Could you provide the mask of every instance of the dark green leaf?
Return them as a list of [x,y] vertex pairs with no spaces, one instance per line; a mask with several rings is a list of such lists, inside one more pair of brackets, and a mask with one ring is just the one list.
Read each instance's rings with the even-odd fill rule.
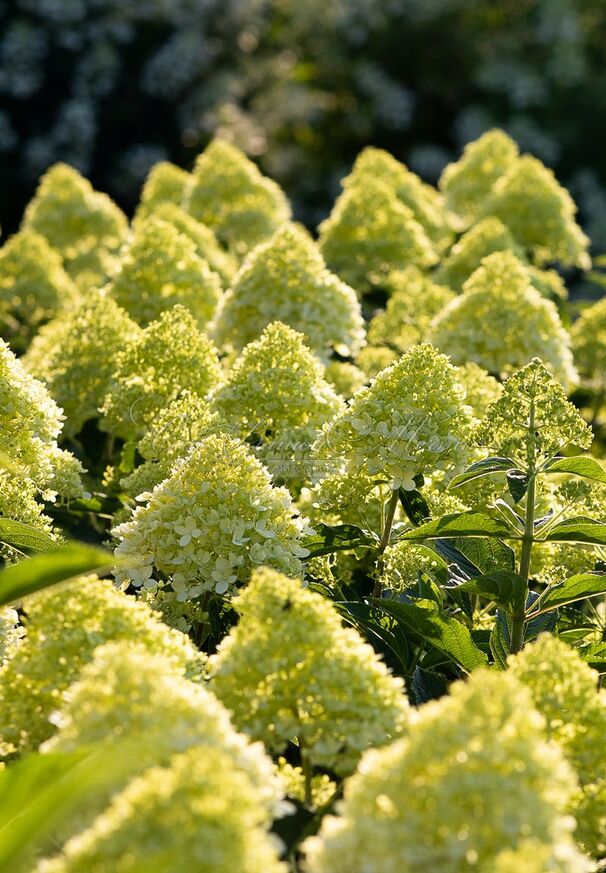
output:
[[577,456],[568,458],[558,458],[553,461],[546,467],[545,472],[550,473],[568,473],[603,483],[606,483],[606,471],[602,465],[595,459],[589,456]]
[[501,670],[507,669],[507,659],[510,648],[510,631],[506,613],[502,610],[498,609],[495,616],[495,622],[490,637],[490,647],[496,667]]
[[548,611],[589,597],[606,593],[606,574],[583,573],[575,575],[563,582],[549,587],[539,598],[536,606],[532,607],[531,616],[542,614]]
[[516,469],[511,469],[506,473],[507,484],[511,495],[515,503],[518,503],[526,494],[528,487],[528,478],[527,474],[520,470]]
[[29,594],[82,574],[110,567],[114,562],[113,554],[91,546],[78,544],[56,547],[52,552],[25,559],[19,563],[8,567],[0,572],[0,606],[19,600]]
[[579,649],[579,653],[583,659],[585,661],[594,669],[601,673],[606,673],[606,642],[602,642],[598,643],[594,643]]
[[450,483],[450,488],[454,488],[478,478],[484,477],[496,473],[505,473],[515,465],[511,459],[499,457],[490,457],[473,464],[463,473],[453,478]]
[[403,535],[402,539],[409,540],[419,540],[441,538],[472,537],[485,537],[518,538],[504,521],[479,512],[470,511],[466,512],[446,515],[438,519],[434,519]]
[[578,516],[560,522],[552,527],[544,538],[545,542],[578,542],[582,543],[606,545],[606,523],[601,522],[582,516]]
[[352,524],[347,524],[336,526],[331,526],[321,523],[315,526],[315,533],[303,541],[302,545],[310,551],[309,558],[328,554],[343,550],[349,550],[364,546],[376,546],[380,540],[374,533],[362,529]]
[[373,599],[373,603],[380,609],[392,616],[410,632],[424,640],[448,656],[464,670],[468,672],[486,663],[487,658],[476,646],[467,627],[456,620],[441,613],[437,604],[429,600],[419,599],[411,603],[381,599]]
[[422,523],[431,517],[431,513],[428,504],[419,490],[407,491],[401,488],[399,490],[399,500],[406,515],[412,524],[416,526]]
[[10,519],[4,518],[0,518],[0,542],[18,549],[23,550],[46,552],[57,548],[57,543],[46,534],[27,524]]
[[507,571],[496,571],[491,573],[473,578],[463,583],[459,588],[493,601],[499,606],[512,613],[523,609],[525,603],[527,586],[521,577],[515,573]]
[[480,572],[472,575],[486,574],[498,570],[514,571],[515,565],[515,554],[512,548],[495,538],[468,538],[459,540],[455,539],[453,543]]
[[438,674],[432,671],[426,670],[417,665],[414,672],[411,683],[411,689],[415,699],[415,703],[420,706],[429,701],[434,699],[438,699],[446,694],[447,690],[447,685],[443,678]]

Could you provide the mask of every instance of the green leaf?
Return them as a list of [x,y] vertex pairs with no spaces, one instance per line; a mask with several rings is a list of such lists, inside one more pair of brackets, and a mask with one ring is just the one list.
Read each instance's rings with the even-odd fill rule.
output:
[[578,516],[560,522],[552,527],[541,541],[548,542],[575,542],[593,544],[606,545],[606,523],[601,522],[582,516]]
[[57,547],[51,552],[26,559],[17,564],[8,567],[0,572],[0,606],[19,600],[27,595],[82,574],[110,567],[115,561],[111,553],[95,547],[79,544],[71,544],[66,546]]
[[510,646],[510,632],[506,614],[502,610],[498,609],[496,613],[494,625],[490,635],[490,647],[493,657],[495,665],[499,670],[506,670]]
[[478,667],[487,663],[487,657],[474,643],[469,630],[460,622],[441,613],[437,604],[430,600],[416,599],[413,603],[373,598],[373,604],[394,618],[408,630],[448,656],[466,672],[470,672]]
[[402,540],[420,540],[440,538],[473,537],[499,537],[515,539],[519,539],[504,521],[479,512],[470,511],[466,512],[446,515],[438,519],[434,519],[403,535]]
[[538,599],[529,617],[534,617],[548,611],[589,597],[606,593],[606,574],[583,573],[571,577],[565,581],[549,587]]
[[512,469],[507,472],[506,477],[508,487],[515,504],[518,503],[525,495],[527,491],[529,482],[527,474],[520,470],[516,469]]
[[309,558],[345,550],[349,550],[364,546],[377,546],[379,539],[373,532],[365,530],[351,524],[345,524],[337,526],[331,526],[321,523],[314,526],[315,533],[302,541],[303,547],[309,550]]
[[595,459],[589,456],[576,456],[568,458],[557,458],[550,463],[545,469],[545,473],[567,473],[586,478],[602,483],[606,483],[606,471],[602,465]]
[[467,538],[459,540],[454,540],[454,545],[477,567],[480,574],[487,574],[497,570],[513,571],[515,567],[515,553],[512,548],[495,538]]
[[427,502],[419,490],[407,491],[401,488],[399,490],[399,500],[406,515],[412,524],[416,526],[421,524],[432,516]]
[[583,659],[585,661],[594,669],[601,673],[606,673],[606,642],[602,642],[598,643],[594,643],[579,649],[579,653]]
[[7,518],[0,518],[0,542],[21,550],[25,550],[47,552],[57,548],[57,543],[45,533],[40,531],[33,526]]
[[413,674],[411,685],[411,689],[414,696],[416,705],[419,706],[433,699],[438,699],[447,693],[447,685],[443,677],[437,673],[424,669],[417,665]]
[[479,595],[493,601],[507,611],[512,613],[523,609],[526,597],[526,585],[521,577],[516,573],[505,571],[498,571],[473,578],[458,586],[458,590],[465,590],[471,593]]
[[470,481],[496,473],[505,473],[510,469],[515,466],[514,461],[508,458],[498,457],[489,457],[473,464],[465,471],[451,480],[449,487],[455,488]]

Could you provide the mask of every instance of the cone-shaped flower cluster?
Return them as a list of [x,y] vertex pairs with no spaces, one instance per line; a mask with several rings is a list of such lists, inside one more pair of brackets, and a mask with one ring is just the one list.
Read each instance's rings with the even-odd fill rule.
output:
[[179,232],[174,225],[152,216],[137,227],[127,249],[122,255],[119,269],[109,287],[109,292],[119,305],[124,308],[135,321],[144,326],[159,317],[163,311],[178,303],[188,307],[200,326],[204,327],[212,318],[221,295],[221,283],[219,278],[197,254],[195,245],[189,237]]
[[223,140],[215,139],[197,159],[186,199],[186,208],[192,216],[212,229],[223,244],[238,257],[244,256],[247,252],[272,235],[279,226],[290,218],[290,209],[287,199],[277,183],[261,174],[257,167],[237,148]]
[[323,260],[309,234],[301,227],[290,224],[278,231],[267,243],[258,247],[244,263],[231,290],[226,294],[218,314],[215,332],[218,343],[229,349],[241,349],[260,334],[267,325],[274,321],[281,321],[303,334],[309,347],[321,356],[327,356],[333,348],[343,354],[355,354],[364,343],[364,332],[360,306],[352,289],[327,270]]
[[415,218],[413,211],[400,200],[395,192],[383,182],[371,176],[364,178],[364,185],[349,185],[338,198],[329,217],[320,226],[320,250],[329,267],[361,294],[383,284],[391,271],[401,269],[412,264],[426,269],[437,261],[436,252],[425,230]]
[[23,230],[10,238],[0,250],[0,327],[3,336],[11,341],[11,346],[23,349],[41,324],[49,320],[62,309],[67,309],[75,303],[79,291],[63,268],[61,256],[52,248],[44,237],[32,230]]
[[[311,446],[323,424],[344,410],[344,403],[325,380],[322,366],[305,345],[303,336],[280,322],[274,322],[265,329],[259,338],[247,345],[229,373],[225,384],[218,389],[213,399],[213,407],[234,435],[244,438],[251,437],[257,454],[268,463],[279,465],[298,458],[303,462],[309,461]],[[301,469],[304,479],[310,471]]]
[[107,195],[94,190],[88,181],[73,167],[60,163],[52,166],[42,177],[35,196],[26,209],[23,226],[33,230],[45,237],[53,248],[57,249],[63,258],[66,270],[83,288],[102,282],[114,265],[114,257],[127,233],[127,221],[123,213]]
[[371,320],[368,330],[368,342],[375,346],[389,346],[401,354],[411,346],[427,339],[431,322],[455,296],[451,289],[435,283],[415,267],[409,267],[404,270],[392,273],[389,277],[388,284],[391,294],[387,302],[386,310],[378,314]]
[[183,305],[177,305],[163,313],[132,339],[115,357],[115,367],[101,411],[103,412],[102,427],[112,433],[125,439],[131,439],[142,436],[161,410],[185,389],[202,398],[219,382],[221,370],[216,349],[206,335],[201,333],[192,314]]
[[96,647],[106,641],[125,639],[135,641],[151,653],[160,653],[177,665],[182,673],[199,670],[199,655],[186,636],[162,623],[146,605],[117,591],[108,580],[100,580],[95,577],[83,577],[65,586],[30,596],[26,604],[26,636],[0,671],[0,745],[3,756],[16,750],[23,751],[35,749],[55,731],[49,718],[60,703],[62,693],[77,676],[82,666],[90,660]]
[[325,428],[317,443],[317,451],[321,456],[342,457],[351,471],[358,470],[378,479],[390,479],[393,488],[414,489],[414,476],[429,471],[457,469],[466,463],[468,455],[466,436],[470,422],[470,411],[464,404],[465,393],[449,360],[430,345],[424,344],[413,347],[397,361],[378,375],[370,387],[361,389],[351,400],[345,413],[337,417]]
[[[505,382],[501,396],[487,408],[484,420],[475,433],[478,444],[485,446],[494,454],[521,460],[525,464],[531,457],[546,460],[568,445],[588,450],[592,442],[592,432],[573,404],[569,402],[562,387],[537,358],[516,372]],[[534,427],[530,426],[531,414]]]
[[469,227],[477,218],[482,204],[492,190],[494,184],[518,159],[518,148],[515,142],[501,130],[494,129],[488,131],[479,138],[466,146],[460,159],[445,168],[440,179],[439,186],[445,198],[447,208],[455,215],[461,228]]
[[115,554],[125,561],[116,570],[117,580],[152,589],[169,584],[183,601],[197,597],[208,590],[223,594],[240,582],[246,582],[254,565],[268,564],[296,576],[302,571],[299,558],[307,554],[297,541],[304,524],[296,515],[287,489],[272,487],[268,472],[239,441],[220,435],[212,435],[199,442],[186,459],[177,464],[171,476],[154,489],[147,504],[137,509],[131,521],[119,526],[114,532],[120,541]]
[[480,420],[484,418],[490,405],[500,397],[502,389],[502,385],[484,369],[472,362],[456,367],[458,379],[465,389],[466,395],[466,404],[471,407],[475,417]]
[[29,371],[44,381],[67,417],[63,431],[69,436],[76,435],[87,420],[98,416],[98,410],[107,392],[110,378],[113,373],[116,353],[138,333],[138,327],[112,299],[94,292],[70,312],[66,312],[43,327],[35,338],[23,360]]
[[279,753],[296,737],[303,755],[313,764],[344,774],[351,771],[366,748],[383,744],[404,730],[408,708],[401,680],[392,676],[368,644],[352,628],[344,628],[337,610],[321,595],[303,588],[300,582],[264,568],[255,572],[251,582],[232,603],[241,616],[239,623],[221,643],[216,656],[211,659],[211,688],[231,712],[236,726],[253,738],[263,740],[269,749]]
[[544,633],[533,645],[526,646],[522,653],[510,659],[510,667],[514,676],[530,690],[534,706],[545,717],[548,735],[557,741],[579,778],[582,791],[574,797],[573,810],[578,822],[576,837],[587,851],[598,858],[606,852],[606,696],[604,691],[597,692],[597,674],[584,662],[576,651],[554,636]]
[[573,324],[571,330],[571,336],[575,362],[582,374],[595,382],[599,385],[603,384],[606,377],[606,298],[603,298],[585,309]]
[[191,177],[186,171],[168,161],[162,161],[155,164],[149,172],[142,189],[136,215],[138,220],[155,211],[160,204],[173,204],[177,206],[182,206]]
[[436,279],[460,293],[465,282],[469,277],[480,265],[483,259],[494,252],[510,251],[521,261],[525,260],[524,251],[515,241],[509,229],[497,218],[489,217],[480,221],[468,230],[457,242],[452,248],[440,266],[436,274]]
[[[561,873],[581,873],[591,868],[573,848],[571,833],[573,821],[562,813],[575,789],[573,774],[557,746],[546,741],[541,716],[532,708],[530,694],[509,674],[481,670],[474,673],[467,682],[454,684],[448,697],[425,705],[411,725],[408,736],[383,749],[367,752],[356,775],[347,782],[339,817],[325,817],[318,837],[307,840],[307,869],[312,873],[407,873],[423,869],[451,873],[472,869],[482,873],[512,869],[510,852],[527,858],[529,841],[548,863],[531,871],[557,870]],[[504,852],[509,863],[500,864]]]
[[554,303],[544,298],[532,284],[528,269],[509,250],[488,255],[464,285],[464,293],[452,301],[434,321],[431,336],[432,342],[444,352],[450,355],[455,363],[475,362],[494,375],[500,376],[508,373],[535,357],[540,357],[565,385],[573,384],[577,379],[570,348],[570,339],[562,324]]

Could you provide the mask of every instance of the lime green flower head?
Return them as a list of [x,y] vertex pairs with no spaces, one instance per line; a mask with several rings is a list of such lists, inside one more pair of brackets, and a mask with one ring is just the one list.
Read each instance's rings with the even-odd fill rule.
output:
[[25,365],[32,374],[45,382],[52,395],[62,408],[66,417],[64,432],[68,437],[77,434],[86,421],[98,417],[98,410],[107,392],[110,378],[114,370],[116,354],[140,329],[112,299],[94,291],[75,308],[61,315],[41,328],[23,359]]
[[378,346],[370,345],[362,349],[356,358],[356,363],[367,376],[367,382],[379,374],[384,369],[395,362],[399,356],[397,352],[392,348],[382,345]]
[[332,349],[345,355],[356,353],[364,343],[364,330],[360,306],[354,291],[336,276],[328,271],[316,245],[303,227],[288,223],[273,235],[270,240],[256,249],[244,263],[231,290],[226,293],[216,320],[215,334],[218,343],[229,350],[239,350],[256,338],[267,325],[274,321],[280,321],[301,332],[310,348],[322,357],[327,357]]
[[[345,404],[324,379],[324,367],[305,345],[303,335],[279,322],[274,322],[266,327],[258,339],[248,344],[234,364],[225,382],[214,394],[212,404],[217,413],[233,434],[241,438],[252,437],[256,454],[278,472],[283,463],[292,468],[291,473],[307,478],[310,472],[305,465],[309,460],[311,446],[323,424],[344,410]],[[300,459],[304,465],[297,464],[295,459]]]
[[360,294],[368,292],[374,287],[383,285],[389,273],[412,264],[426,269],[437,261],[437,254],[425,230],[415,218],[413,211],[400,200],[395,192],[382,181],[371,176],[364,179],[364,184],[346,187],[337,200],[330,215],[319,227],[321,252],[329,267]]
[[183,204],[188,186],[191,180],[191,175],[176,165],[168,161],[160,161],[151,167],[141,191],[140,202],[136,212],[138,219],[153,212],[160,204],[173,204],[178,207]]
[[380,181],[395,193],[400,201],[412,211],[415,219],[423,228],[434,246],[439,252],[449,245],[452,236],[448,223],[443,198],[432,186],[425,183],[402,163],[386,151],[373,147],[367,147],[360,152],[354,164],[351,174],[342,181],[342,186],[346,188],[358,185],[363,188],[369,179]]
[[464,403],[465,391],[456,378],[456,371],[447,358],[428,344],[413,347],[391,366],[380,372],[368,388],[361,389],[351,400],[346,411],[325,426],[316,446],[319,456],[342,457],[350,470],[358,470],[376,478],[390,481],[393,488],[415,489],[414,477],[421,473],[460,468],[468,459],[466,436],[470,423],[470,410]]
[[145,461],[129,475],[120,480],[120,485],[127,495],[135,497],[146,491],[150,491],[158,484],[170,475],[173,467],[179,459],[187,456],[194,445],[212,433],[216,433],[222,429],[221,423],[218,415],[212,411],[206,400],[193,392],[185,390],[174,400],[157,412],[144,436],[138,444],[137,451]]
[[[39,500],[41,495],[40,488],[35,485],[31,478],[24,478],[5,470],[0,470],[0,517],[9,518],[13,520],[25,523],[41,533],[55,540],[59,538],[58,532],[53,530],[51,519],[43,514],[43,507]],[[10,563],[23,559],[23,554],[7,544],[1,544],[0,549],[0,555],[5,562]],[[45,480],[44,487],[48,487],[49,483]]]
[[591,263],[588,253],[589,240],[576,222],[576,207],[567,190],[558,183],[552,171],[535,158],[526,154],[514,162],[504,175],[495,182],[492,194],[482,205],[482,214],[496,216],[508,227],[516,240],[533,258],[539,264],[554,261],[567,265],[588,269]]
[[69,451],[52,446],[50,450],[50,460],[52,467],[52,475],[44,489],[44,499],[54,502],[58,498],[63,502],[84,496],[84,486],[81,477],[86,471],[79,460]]
[[473,362],[456,367],[457,376],[459,381],[466,390],[466,404],[470,406],[475,417],[480,420],[484,418],[490,405],[500,397],[502,390],[502,385],[484,369]]
[[550,458],[569,444],[588,450],[592,442],[591,430],[573,405],[568,400],[562,387],[538,359],[533,359],[530,363],[513,373],[505,383],[501,396],[487,408],[484,420],[474,435],[479,445],[486,446],[493,453],[519,460],[524,465],[530,460],[538,461]]
[[571,327],[571,336],[575,362],[583,375],[599,384],[603,384],[606,374],[606,298],[603,298],[585,309]]
[[252,568],[260,564],[268,564],[293,575],[299,575],[302,569],[299,559],[307,554],[297,541],[304,525],[297,516],[288,491],[282,488],[273,488],[267,471],[241,442],[217,433],[196,444],[188,457],[177,464],[171,475],[146,496],[148,503],[137,508],[131,521],[118,526],[113,532],[120,541],[115,555],[124,561],[115,573],[118,581],[154,590],[170,585],[182,601],[191,600],[210,590],[223,594],[248,579]]
[[95,577],[82,577],[68,584],[29,597],[24,605],[26,636],[0,671],[0,690],[1,714],[0,743],[3,755],[35,749],[53,734],[54,727],[49,718],[60,703],[62,693],[77,676],[82,666],[90,660],[96,647],[109,640],[130,639],[145,647],[149,653],[160,653],[178,666],[181,672],[198,669],[199,655],[184,634],[169,628],[156,617],[149,607],[116,590],[109,580],[100,580]]
[[461,228],[469,227],[478,217],[482,204],[490,194],[494,184],[518,160],[518,146],[503,130],[491,129],[466,146],[459,160],[446,166],[439,181],[439,187],[445,198],[446,206],[456,217]]
[[480,265],[483,259],[494,252],[511,251],[520,261],[525,261],[524,251],[515,241],[510,231],[498,218],[489,217],[480,221],[469,229],[452,248],[436,273],[436,279],[458,292],[462,290],[464,283],[469,277]]
[[25,632],[23,627],[20,623],[18,614],[16,610],[10,607],[5,607],[0,610],[0,666],[11,657],[14,651],[19,644]]
[[387,281],[387,286],[391,294],[387,302],[385,311],[380,312],[372,318],[368,328],[368,341],[371,346],[389,346],[401,354],[413,345],[426,340],[433,320],[455,296],[453,291],[443,285],[438,285],[416,267],[410,266],[404,270],[391,273]]
[[21,349],[25,347],[40,325],[49,320],[62,309],[69,309],[78,298],[78,290],[63,268],[61,256],[51,247],[43,236],[31,230],[23,230],[10,238],[0,250],[0,326],[3,336],[10,339],[12,346]]
[[255,572],[250,583],[232,603],[241,616],[239,623],[221,643],[216,655],[211,658],[211,688],[232,714],[235,726],[253,738],[263,740],[269,750],[280,752],[296,737],[303,753],[312,764],[343,774],[351,772],[365,748],[383,744],[403,730],[407,719],[408,706],[401,680],[393,676],[354,629],[343,627],[341,619],[333,605],[319,594],[303,588],[300,581],[291,579],[266,567]]
[[557,742],[578,776],[581,790],[574,796],[571,809],[578,821],[576,838],[591,855],[600,856],[606,852],[606,694],[597,690],[598,675],[583,661],[578,652],[559,639],[549,634],[542,634],[533,645],[526,646],[522,653],[509,659],[510,669],[517,679],[530,690],[535,708],[545,717],[549,736]]
[[119,305],[124,308],[135,321],[144,326],[156,319],[168,308],[179,303],[190,309],[200,327],[206,326],[213,316],[221,295],[221,280],[197,254],[195,245],[189,237],[179,232],[174,225],[152,216],[137,227],[128,245],[122,254],[118,271],[109,286],[109,292]]
[[527,268],[509,251],[490,254],[464,284],[464,294],[454,299],[434,321],[431,334],[432,342],[444,352],[450,355],[455,363],[475,362],[494,375],[503,376],[535,357],[541,358],[560,380],[567,385],[574,384],[578,379],[570,349],[570,337],[562,324],[555,303],[544,298],[532,284]]
[[173,226],[179,233],[189,238],[195,247],[196,254],[204,261],[212,271],[219,275],[224,286],[228,286],[234,278],[237,268],[237,262],[231,255],[222,248],[212,230],[195,219],[181,208],[173,203],[160,203],[141,217],[138,212],[133,223],[134,227],[141,226],[151,217],[167,222]]
[[161,314],[157,320],[152,322],[125,346],[115,357],[115,367],[102,408],[102,427],[112,433],[125,439],[133,439],[144,434],[160,410],[186,390],[200,397],[205,397],[221,378],[221,369],[216,348],[210,339],[200,331],[194,316],[182,305],[176,305]]
[[188,212],[195,218],[213,230],[221,242],[238,258],[244,257],[248,251],[271,236],[279,226],[290,219],[291,211],[286,197],[277,183],[261,174],[258,168],[237,148],[224,140],[214,139],[197,159],[185,203]]
[[325,379],[334,389],[338,394],[347,399],[353,396],[359,388],[363,387],[368,381],[366,374],[356,365],[346,361],[331,360],[326,364],[325,373]]
[[106,810],[83,832],[68,842],[61,857],[39,865],[38,873],[134,873],[138,871],[179,871],[192,870],[208,873],[287,873],[287,866],[278,860],[278,847],[269,834],[257,793],[245,774],[234,770],[232,759],[222,751],[201,746],[174,757],[167,767],[151,767],[114,797]]
[[384,554],[381,576],[382,587],[397,593],[401,593],[417,584],[420,573],[425,573],[434,578],[437,571],[444,566],[438,555],[429,548],[404,541],[387,547]]
[[57,249],[64,260],[66,270],[78,283],[80,273],[83,286],[95,279],[102,282],[113,262],[111,256],[115,254],[124,240],[127,230],[127,219],[116,204],[105,194],[95,191],[90,184],[76,169],[61,162],[52,166],[42,177],[34,198],[27,206],[24,217],[23,228],[31,229],[45,237],[53,248]]
[[[493,873],[501,852],[522,850],[532,839],[550,861],[542,870],[573,871],[590,869],[580,863],[570,835],[575,821],[562,813],[576,788],[574,776],[557,746],[545,740],[543,718],[532,708],[530,694],[510,674],[478,670],[467,681],[453,684],[448,697],[425,705],[410,726],[408,735],[385,748],[366,752],[356,773],[346,784],[339,817],[325,817],[318,836],[305,841],[308,873],[409,873],[423,869],[451,873],[472,869],[482,873]],[[564,854],[571,854],[574,864],[556,863]]]

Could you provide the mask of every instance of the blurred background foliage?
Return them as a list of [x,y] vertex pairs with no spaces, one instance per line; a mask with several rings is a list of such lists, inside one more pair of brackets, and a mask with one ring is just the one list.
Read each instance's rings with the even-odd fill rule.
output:
[[606,4],[601,0],[199,0],[0,0],[0,219],[4,233],[13,231],[42,171],[59,158],[74,165],[130,212],[150,165],[165,157],[187,168],[216,131],[233,141],[287,189],[297,216],[312,226],[326,214],[359,149],[370,143],[387,149],[432,183],[466,143],[497,124],[555,170],[577,200],[595,252],[606,250],[606,155],[602,135],[606,125]]

